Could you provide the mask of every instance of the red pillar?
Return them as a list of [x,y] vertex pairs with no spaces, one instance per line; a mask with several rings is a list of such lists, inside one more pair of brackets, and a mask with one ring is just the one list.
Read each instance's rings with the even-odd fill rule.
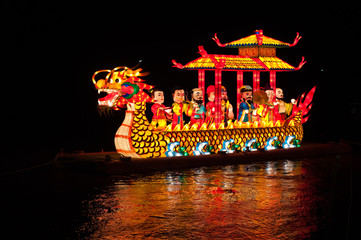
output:
[[259,89],[260,87],[260,71],[253,71],[253,91],[255,91]]
[[203,106],[205,102],[205,71],[203,68],[202,70],[198,70],[198,88],[201,88],[203,92]]
[[236,101],[237,107],[237,116],[236,114],[237,118],[239,114],[239,107],[241,99],[241,91],[240,89],[243,85],[243,71],[239,71],[241,70],[237,71],[237,103]]
[[270,84],[271,88],[275,91],[273,92],[276,92],[276,71],[270,71]]
[[221,124],[222,120],[221,101],[221,70],[217,70],[219,69],[215,70],[215,111],[216,109],[215,116],[215,123],[217,129],[220,124]]

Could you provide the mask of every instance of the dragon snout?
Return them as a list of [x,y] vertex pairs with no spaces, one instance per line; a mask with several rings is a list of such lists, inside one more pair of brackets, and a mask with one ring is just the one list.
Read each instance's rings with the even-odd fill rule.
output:
[[122,94],[121,91],[113,89],[98,89],[98,105],[103,106],[112,107],[115,105],[116,101],[121,94]]

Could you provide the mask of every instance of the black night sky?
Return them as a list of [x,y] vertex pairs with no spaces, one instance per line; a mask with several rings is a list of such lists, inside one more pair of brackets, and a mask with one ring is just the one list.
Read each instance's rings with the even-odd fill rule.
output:
[[[212,39],[215,32],[222,42],[229,42],[252,34],[257,29],[263,29],[265,35],[287,42],[292,42],[298,31],[302,38],[296,47],[277,50],[277,56],[296,67],[303,55],[308,62],[300,71],[277,73],[277,85],[284,89],[286,101],[318,85],[311,117],[305,125],[305,139],[311,141],[327,141],[356,137],[350,133],[352,127],[349,121],[349,103],[361,102],[357,82],[360,78],[359,64],[360,8],[350,5],[327,5],[317,6],[289,3],[292,7],[255,4],[244,5],[227,2],[188,4],[180,2],[155,3],[151,1],[144,4],[139,1],[120,2],[116,4],[100,1],[83,5],[49,1],[34,3],[30,1],[12,1],[2,7],[2,14],[7,19],[2,22],[3,59],[6,63],[2,68],[3,118],[7,120],[3,126],[3,140],[7,141],[5,152],[8,153],[2,162],[3,169],[16,169],[49,160],[62,148],[66,151],[114,151],[113,137],[124,116],[124,112],[117,112],[110,118],[100,117],[97,112],[97,93],[91,81],[92,74],[99,69],[111,69],[120,65],[134,66],[142,59],[142,68],[151,74],[143,79],[166,90],[166,105],[173,103],[169,91],[173,85],[181,84],[187,91],[197,85],[197,72],[181,70],[172,67],[172,59],[184,64],[198,57],[198,46],[202,44],[209,53],[237,54],[237,50],[218,47]],[[231,93],[236,83],[236,73],[224,73],[222,80],[235,104],[235,95]],[[206,74],[206,86],[214,83],[214,73]],[[268,81],[268,75],[261,75],[261,85]],[[245,82],[251,83],[251,76],[245,75]]]

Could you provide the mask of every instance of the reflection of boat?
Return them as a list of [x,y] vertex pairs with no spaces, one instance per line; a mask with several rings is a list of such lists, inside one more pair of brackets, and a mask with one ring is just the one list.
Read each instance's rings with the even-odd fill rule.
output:
[[[298,100],[298,105],[293,107],[292,115],[286,120],[273,122],[259,121],[243,123],[236,121],[229,124],[225,127],[221,120],[220,94],[221,84],[221,71],[237,71],[237,89],[243,85],[243,71],[253,71],[253,82],[254,90],[259,89],[260,71],[270,71],[270,83],[275,91],[276,86],[275,77],[276,71],[286,71],[297,70],[304,64],[303,60],[298,68],[293,67],[275,56],[276,47],[294,46],[265,36],[259,31],[236,46],[240,48],[238,57],[222,55],[210,55],[200,46],[200,52],[203,58],[194,65],[190,64],[183,66],[174,62],[178,68],[185,68],[189,65],[194,67],[188,69],[199,69],[199,88],[203,89],[204,95],[204,70],[216,71],[215,91],[216,95],[215,105],[216,107],[215,124],[208,127],[205,123],[201,126],[195,125],[191,126],[185,125],[181,130],[178,125],[172,131],[169,127],[162,131],[154,130],[145,116],[146,103],[153,100],[142,90],[150,90],[152,86],[147,85],[138,77],[146,75],[139,69],[123,67],[118,67],[112,70],[105,70],[97,71],[93,76],[93,81],[100,94],[106,95],[99,99],[99,107],[103,111],[108,108],[117,109],[127,106],[126,116],[115,136],[115,145],[118,153],[122,156],[136,158],[147,158],[171,156],[205,155],[221,152],[231,153],[237,151],[251,151],[259,149],[267,149],[298,147],[303,137],[303,129],[302,124],[307,120],[306,116],[312,105],[311,103],[315,89],[314,87],[307,95],[303,94]],[[103,71],[107,73],[106,78],[95,81],[95,76]],[[249,49],[251,45],[253,51],[241,51],[241,48]],[[217,44],[221,46],[227,46],[224,44]],[[249,56],[250,52],[254,55]]]
[[[327,155],[332,156],[336,155],[340,156],[351,152],[351,147],[343,143],[330,143],[326,144],[312,143],[304,143],[300,148],[284,149],[277,149],[266,153],[261,151],[233,153],[229,154],[213,154],[206,157],[202,156],[196,156],[164,157],[150,159],[142,158],[132,158],[131,161],[119,161],[119,154],[116,152],[108,152],[90,153],[76,154],[64,153],[58,157],[58,163],[62,164],[65,168],[72,168],[98,172],[113,175],[117,175],[135,173],[145,173],[155,171],[162,171],[195,168],[206,166],[244,164],[256,162],[266,162],[283,159],[290,159],[288,160],[310,158]],[[268,171],[267,174],[272,175],[272,166],[266,165]],[[284,170],[288,171],[291,166],[283,166]]]

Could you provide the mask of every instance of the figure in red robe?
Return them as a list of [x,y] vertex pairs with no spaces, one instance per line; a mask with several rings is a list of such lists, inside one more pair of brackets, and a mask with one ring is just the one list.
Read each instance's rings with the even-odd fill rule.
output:
[[153,88],[155,89],[151,89],[150,94],[154,101],[154,103],[151,108],[151,110],[153,114],[153,116],[151,124],[154,128],[156,130],[163,130],[166,128],[167,122],[166,111],[165,113],[166,108],[164,104],[163,106],[164,100],[164,92],[157,88]]

